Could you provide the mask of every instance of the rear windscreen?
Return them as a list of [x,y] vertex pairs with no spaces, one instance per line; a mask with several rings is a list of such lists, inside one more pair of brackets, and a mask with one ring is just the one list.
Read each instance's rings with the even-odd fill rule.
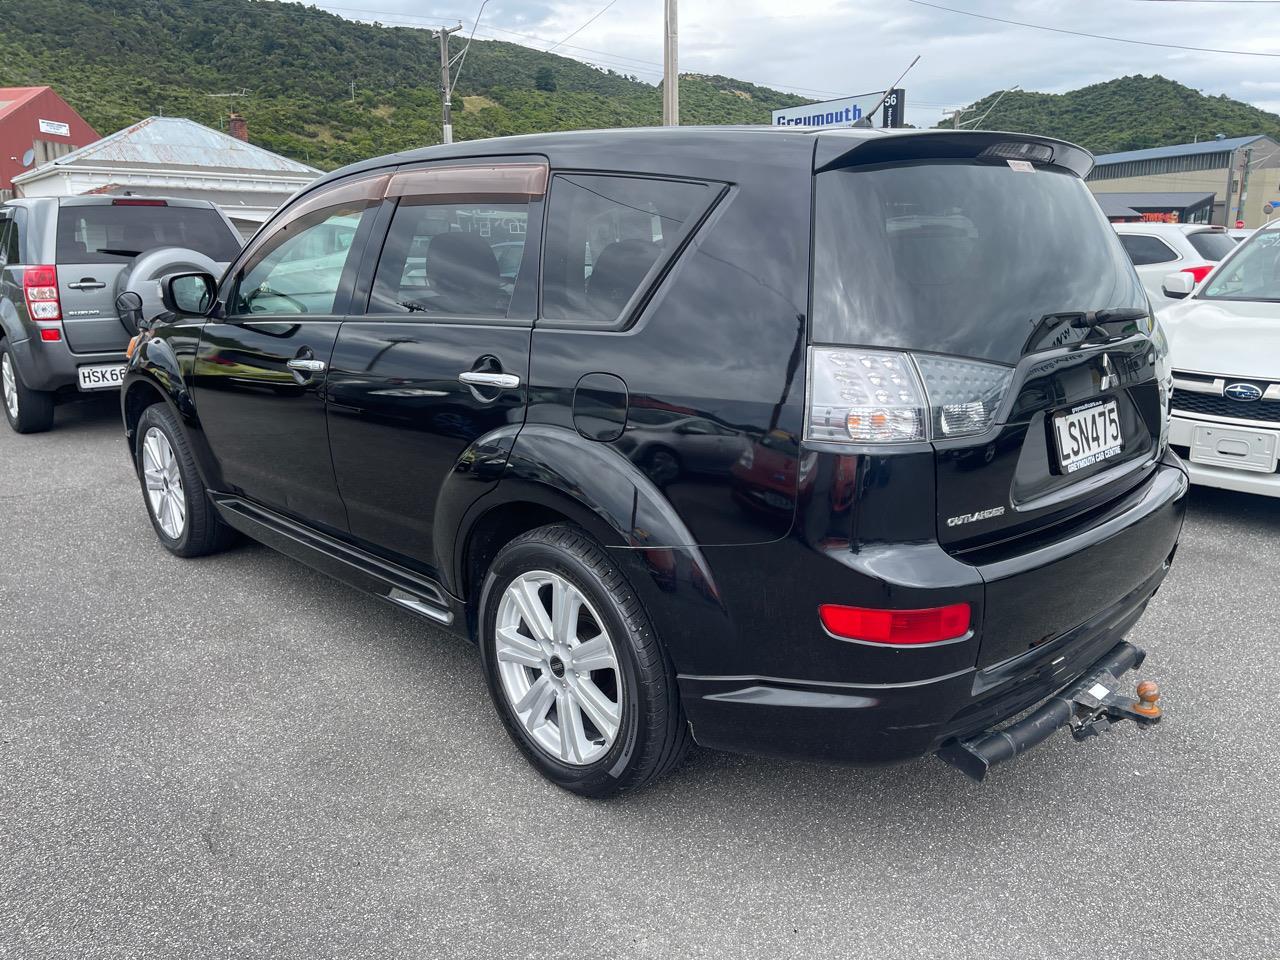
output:
[[56,253],[57,263],[123,263],[152,248],[170,246],[189,248],[205,254],[218,262],[231,261],[239,250],[238,238],[214,209],[199,207],[120,205],[65,205],[59,209]]
[[1005,363],[1016,363],[1041,319],[1050,314],[1117,308],[1147,308],[1147,297],[1120,242],[1082,181],[1071,173],[1046,167],[1023,173],[1004,162],[930,161],[911,164],[833,170],[816,176],[812,335],[814,342],[903,348],[969,356]]
[[1189,234],[1188,240],[1196,250],[1205,260],[1215,262],[1221,260],[1237,246],[1236,241],[1224,232],[1205,232]]

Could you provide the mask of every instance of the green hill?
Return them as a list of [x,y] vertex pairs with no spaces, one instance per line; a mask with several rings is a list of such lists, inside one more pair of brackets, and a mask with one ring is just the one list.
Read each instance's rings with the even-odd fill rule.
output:
[[[356,23],[302,4],[243,0],[0,0],[0,85],[51,85],[104,135],[152,114],[181,115],[215,127],[232,107],[247,116],[253,142],[325,169],[368,156],[440,142],[439,44],[427,30]],[[659,124],[661,117],[661,89],[624,75],[513,43],[475,40],[454,93],[455,136],[459,139],[563,129]],[[727,78],[685,75],[680,85],[683,123],[768,123],[771,109],[807,102],[803,98]],[[452,51],[459,52],[464,41],[454,34]],[[247,96],[214,97],[244,90]]]
[[998,91],[968,107],[960,120],[969,124],[995,105],[980,125],[984,128],[1050,135],[1081,144],[1098,154],[1203,140],[1220,133],[1228,137],[1258,134],[1280,135],[1280,116],[1223,96],[1209,96],[1159,75],[1125,77],[1060,94],[1013,91],[997,101]]

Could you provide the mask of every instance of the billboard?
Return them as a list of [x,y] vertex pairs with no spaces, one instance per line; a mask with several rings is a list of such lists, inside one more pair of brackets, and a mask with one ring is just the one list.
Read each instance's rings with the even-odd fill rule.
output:
[[905,90],[896,87],[885,96],[885,90],[871,93],[776,110],[772,111],[772,124],[778,126],[832,127],[852,127],[860,121],[884,99],[879,125],[873,117],[870,124],[886,127],[904,127],[905,103]]

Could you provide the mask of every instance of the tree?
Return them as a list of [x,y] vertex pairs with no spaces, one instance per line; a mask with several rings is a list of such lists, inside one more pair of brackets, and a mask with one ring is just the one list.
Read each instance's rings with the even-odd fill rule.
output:
[[549,92],[554,92],[558,89],[554,71],[551,67],[545,65],[538,68],[535,75],[535,87],[539,90]]

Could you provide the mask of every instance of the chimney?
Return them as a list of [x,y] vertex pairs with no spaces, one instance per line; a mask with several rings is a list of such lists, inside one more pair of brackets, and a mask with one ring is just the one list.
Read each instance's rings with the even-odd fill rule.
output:
[[229,135],[241,141],[248,142],[247,121],[237,113],[233,112],[229,115],[228,122],[228,131]]

